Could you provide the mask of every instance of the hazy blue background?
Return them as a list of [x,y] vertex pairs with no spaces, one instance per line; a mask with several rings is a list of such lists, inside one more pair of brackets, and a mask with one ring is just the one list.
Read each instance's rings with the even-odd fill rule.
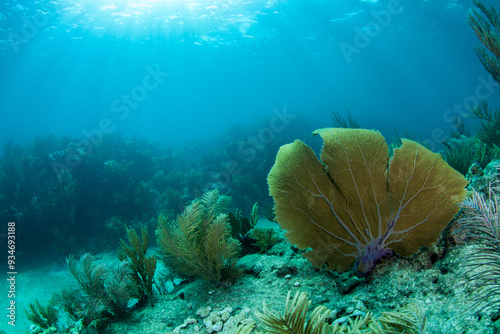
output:
[[[66,0],[48,1],[6,0],[0,6],[0,144],[10,138],[19,144],[43,134],[67,135],[84,138],[81,131],[96,128],[104,117],[112,120],[115,130],[157,140],[168,146],[181,145],[187,141],[209,138],[236,124],[243,125],[272,118],[274,108],[305,116],[312,121],[307,131],[330,125],[330,110],[343,111],[347,105],[363,127],[380,129],[387,137],[393,136],[395,128],[421,134],[425,138],[431,138],[431,132],[438,127],[449,132],[453,124],[443,121],[446,110],[474,94],[479,84],[478,77],[488,77],[472,49],[480,43],[466,22],[466,14],[472,6],[471,1],[401,1],[397,10],[379,30],[370,30],[369,23],[374,21],[373,13],[385,11],[398,1],[296,0],[292,1],[198,0],[175,1],[167,0]],[[122,121],[112,109],[112,103],[142,83],[149,66],[170,74],[157,88],[147,92],[147,96]],[[359,29],[373,33],[369,42],[347,60],[341,49],[342,42],[354,46]]]

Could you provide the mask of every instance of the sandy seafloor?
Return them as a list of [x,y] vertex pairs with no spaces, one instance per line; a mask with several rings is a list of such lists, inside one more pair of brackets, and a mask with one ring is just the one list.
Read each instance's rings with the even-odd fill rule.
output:
[[[332,311],[332,319],[348,316],[354,311],[373,312],[375,317],[382,312],[396,310],[413,297],[424,303],[428,325],[426,333],[500,333],[500,323],[493,323],[489,314],[471,314],[472,297],[475,287],[468,286],[459,262],[473,250],[473,246],[456,247],[443,254],[442,250],[424,251],[409,259],[394,257],[383,261],[368,278],[359,279],[349,274],[340,274],[313,267],[299,252],[286,241],[281,241],[265,254],[252,254],[242,257],[238,263],[244,274],[232,285],[218,286],[199,279],[180,285],[171,293],[154,297],[154,304],[135,311],[130,318],[110,324],[104,333],[172,333],[174,329],[187,321],[187,326],[176,331],[180,333],[207,333],[202,316],[228,313],[233,322],[238,316],[243,322],[254,318],[252,310],[261,310],[264,299],[270,309],[283,313],[287,292],[306,291],[312,302],[310,309],[322,304]],[[50,263],[31,264],[32,269],[19,270],[16,282],[16,327],[8,326],[5,315],[0,328],[12,334],[29,332],[30,326],[23,310],[31,302],[37,299],[43,302],[63,286],[76,283],[60,259]],[[102,261],[117,262],[114,252],[101,254]],[[431,260],[437,254],[441,254],[433,264]],[[2,309],[6,308],[6,302],[2,297]]]

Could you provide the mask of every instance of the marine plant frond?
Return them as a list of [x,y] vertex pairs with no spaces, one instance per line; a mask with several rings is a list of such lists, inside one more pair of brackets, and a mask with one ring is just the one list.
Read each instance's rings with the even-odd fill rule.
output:
[[235,277],[237,272],[235,265],[240,245],[238,241],[231,236],[232,232],[227,215],[221,212],[228,207],[230,197],[217,195],[219,191],[215,190],[205,194],[201,199],[194,200],[175,221],[169,223],[164,216],[160,216],[158,222],[157,237],[161,252],[171,265],[181,274],[189,276],[198,276],[210,281],[218,282]]
[[78,261],[72,256],[67,257],[67,265],[68,269],[78,283],[78,288],[74,290],[76,297],[77,303],[63,303],[63,308],[69,310],[69,314],[83,320],[87,324],[96,319],[104,317],[116,317],[121,318],[128,315],[128,302],[135,293],[135,285],[128,279],[129,275],[129,269],[124,265],[112,266],[98,262],[96,258],[89,253],[84,253]]
[[[264,301],[262,312],[258,311],[254,312],[255,316],[261,321],[264,333],[281,334],[392,334],[400,333],[409,334],[423,334],[426,330],[427,324],[423,304],[419,301],[412,299],[399,311],[385,312],[378,318],[374,318],[370,312],[355,318],[349,317],[343,322],[336,322],[330,325],[327,321],[331,313],[325,306],[317,306],[312,312],[307,322],[307,313],[311,303],[306,292],[297,292],[292,300],[291,296],[291,290],[287,295],[284,314],[274,313],[269,310]],[[244,325],[240,325],[235,333],[251,333],[253,326]],[[254,333],[261,333],[257,331]]]
[[494,122],[494,113],[490,110],[489,105],[487,100],[481,100],[477,105],[471,106],[468,107],[468,111],[471,112],[471,118],[481,120],[481,121]]
[[262,227],[258,227],[249,231],[249,236],[256,241],[252,244],[259,248],[262,253],[264,253],[278,242],[280,239],[278,232],[275,228],[271,227],[264,228]]
[[474,303],[473,308],[475,312],[500,309],[500,220],[498,195],[494,192],[494,188],[490,186],[486,198],[477,191],[473,190],[471,198],[464,200],[462,207],[464,210],[464,217],[459,220],[461,228],[460,232],[464,232],[469,239],[474,242],[475,249],[465,260],[462,264],[465,270],[464,274],[467,278],[469,283],[478,288],[472,298]]
[[68,317],[74,322],[77,321],[83,317],[86,300],[80,289],[76,287],[64,287],[60,292],[53,295],[53,299],[56,305],[65,312]]
[[495,146],[491,147],[477,137],[471,137],[461,136],[458,138],[451,138],[444,142],[443,143],[446,148],[444,152],[442,152],[443,159],[452,167],[464,175],[468,174],[472,166],[476,164],[484,168],[488,163],[498,155],[498,151]]
[[477,55],[483,65],[497,83],[500,83],[500,15],[493,6],[487,7],[485,4],[478,0],[474,0],[474,3],[480,11],[471,11],[468,16],[468,22],[481,42],[492,54],[489,54],[484,48],[480,47],[474,48]]
[[500,17],[496,9],[492,6],[487,7],[485,4],[478,0],[474,0],[474,4],[478,7],[480,12],[474,10],[469,13],[468,18],[469,23],[480,40],[496,57],[500,57]]
[[185,209],[183,213],[177,217],[176,221],[167,221],[165,217],[161,216],[158,221],[159,227],[156,232],[159,246],[162,253],[168,260],[175,267],[181,272],[191,277],[196,271],[198,259],[202,252],[198,233],[202,215],[202,207],[199,201],[195,201]]
[[67,265],[68,269],[73,276],[75,278],[85,294],[92,298],[99,297],[101,292],[104,290],[106,271],[105,267],[96,263],[96,258],[90,253],[85,253],[80,258],[80,260],[76,260],[72,254],[67,259]]
[[216,188],[215,190],[207,192],[202,196],[201,200],[207,211],[207,216],[214,217],[218,215],[219,213],[226,212],[230,203],[231,199],[229,196],[224,195],[220,195]]
[[[144,254],[143,248],[139,237],[135,230],[130,228],[126,227],[126,230],[128,238],[128,245],[124,240],[120,240],[119,245],[117,252],[117,256],[120,261],[122,261],[126,259],[135,257],[140,258],[142,254]],[[147,248],[147,242],[146,244],[146,250]]]
[[228,215],[229,221],[232,229],[232,236],[237,239],[245,243],[245,236],[252,231],[255,227],[259,219],[258,210],[258,203],[256,202],[253,206],[251,212],[250,217],[244,217],[239,209],[235,209],[234,213],[229,211]]
[[[248,334],[252,333],[255,327],[255,325],[254,323],[250,323],[250,324],[239,325],[237,328],[231,331],[230,332],[230,333],[241,334]],[[260,333],[259,331],[258,333]]]
[[224,270],[228,269],[232,270],[235,264],[235,261],[231,260],[236,258],[240,248],[240,243],[235,239],[231,237],[231,226],[230,226],[227,214],[219,214],[208,227],[206,233],[207,234],[205,243],[204,252],[207,262],[214,271],[210,276],[212,276],[218,281],[222,280]]
[[124,263],[109,268],[107,273],[104,293],[106,297],[102,296],[100,302],[111,311],[113,315],[119,318],[124,318],[129,313],[128,303],[132,297],[140,299],[144,297],[144,287],[140,286],[134,278],[132,269]]
[[158,222],[159,227],[157,232],[160,249],[169,254],[173,254],[175,253],[182,258],[190,258],[193,254],[191,245],[192,246],[200,243],[198,239],[198,231],[200,228],[200,223],[202,219],[203,207],[199,201],[195,201],[187,207],[174,221],[169,221],[166,216],[160,215]]
[[310,318],[305,329],[305,333],[318,334],[327,334],[329,326],[326,321],[330,315],[330,311],[324,306],[320,305],[315,308],[311,313]]
[[491,55],[483,48],[479,47],[475,47],[474,50],[484,67],[492,76],[494,80],[498,83],[500,82],[500,58],[496,56],[492,55]]
[[[484,100],[475,106],[469,106],[468,109],[472,115],[472,118],[480,120],[481,126],[478,130],[477,137],[483,142],[487,144],[500,144],[500,110],[493,111],[490,109],[487,101]],[[498,72],[500,76],[500,62],[499,65],[499,70]]]
[[425,333],[427,326],[427,321],[424,308],[422,302],[411,298],[401,311],[384,312],[376,321],[381,325],[380,327],[385,329],[385,332],[390,333],[399,333],[416,334]]
[[256,316],[266,327],[266,333],[283,334],[295,333],[296,334],[322,334],[328,332],[328,325],[326,319],[330,312],[325,306],[318,306],[313,312],[309,320],[306,325],[306,318],[308,309],[311,303],[308,298],[305,292],[301,293],[297,292],[292,300],[291,297],[291,291],[289,291],[286,299],[284,315],[276,314],[270,311],[264,301],[262,312],[255,311]]
[[141,232],[142,237],[140,237],[134,229],[126,227],[126,230],[128,238],[128,244],[121,239],[117,254],[119,261],[127,261],[129,267],[131,271],[131,276],[138,288],[137,290],[139,299],[148,299],[153,293],[154,276],[156,268],[157,260],[154,255],[147,257],[146,254],[149,242],[149,234],[146,227],[142,227]]
[[251,228],[254,228],[256,225],[259,219],[258,210],[258,204],[259,203],[255,202],[252,208],[251,214],[250,217],[250,224]]
[[345,107],[346,111],[346,116],[342,115],[339,111],[332,111],[331,114],[331,121],[332,127],[347,128],[359,128],[359,124],[354,118],[352,115],[351,111],[347,106]]
[[56,304],[53,300],[49,301],[45,306],[41,304],[37,299],[34,303],[30,303],[28,310],[25,310],[25,314],[29,321],[43,329],[47,329],[54,326],[58,320],[58,312],[54,305]]
[[336,323],[333,325],[332,334],[357,334],[361,333],[380,334],[385,334],[384,329],[380,325],[380,323],[371,323],[372,319],[372,315],[369,311],[365,316],[359,316],[353,319],[348,317],[347,323]]
[[204,205],[198,200],[196,200],[184,210],[182,214],[177,217],[176,221],[171,223],[172,231],[177,238],[182,242],[182,239],[185,238],[189,242],[196,242],[198,235],[197,233],[201,228],[200,224],[203,219],[204,215]]
[[234,239],[230,237],[231,231],[231,227],[229,223],[227,214],[219,214],[212,223],[207,230],[207,236],[205,244],[205,249],[208,254],[212,254],[216,255],[217,260],[228,257],[234,257],[239,249],[239,243]]
[[394,138],[392,143],[391,143],[389,148],[390,150],[390,155],[391,157],[394,150],[395,149],[399,147],[403,144],[403,139],[408,139],[418,143],[428,149],[430,149],[430,147],[428,143],[423,139],[421,135],[416,134],[412,133],[409,132],[408,129],[404,129],[402,135],[396,130],[398,129],[394,129],[396,137]]

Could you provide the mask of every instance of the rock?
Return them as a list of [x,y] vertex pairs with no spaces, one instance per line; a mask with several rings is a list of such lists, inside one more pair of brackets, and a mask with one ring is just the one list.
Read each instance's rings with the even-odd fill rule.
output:
[[205,306],[207,307],[201,307],[197,310],[196,314],[200,316],[202,318],[206,318],[210,313],[212,309],[210,306]]

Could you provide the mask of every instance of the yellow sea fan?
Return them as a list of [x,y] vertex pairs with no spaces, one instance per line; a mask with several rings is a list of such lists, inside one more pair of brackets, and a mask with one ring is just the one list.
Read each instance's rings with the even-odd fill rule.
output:
[[465,198],[467,182],[462,175],[449,166],[439,155],[410,140],[403,140],[403,145],[394,151],[393,158],[389,159],[388,146],[380,133],[372,130],[356,129],[329,128],[314,131],[324,139],[320,162],[311,148],[299,140],[281,147],[268,177],[270,192],[275,201],[276,221],[287,231],[286,236],[291,243],[302,249],[312,248],[305,256],[317,267],[327,263],[328,269],[346,270],[353,267],[361,274],[365,274],[371,270],[377,260],[395,251],[404,256],[411,255],[423,246],[428,246],[437,240],[441,232],[459,209],[458,204]]

